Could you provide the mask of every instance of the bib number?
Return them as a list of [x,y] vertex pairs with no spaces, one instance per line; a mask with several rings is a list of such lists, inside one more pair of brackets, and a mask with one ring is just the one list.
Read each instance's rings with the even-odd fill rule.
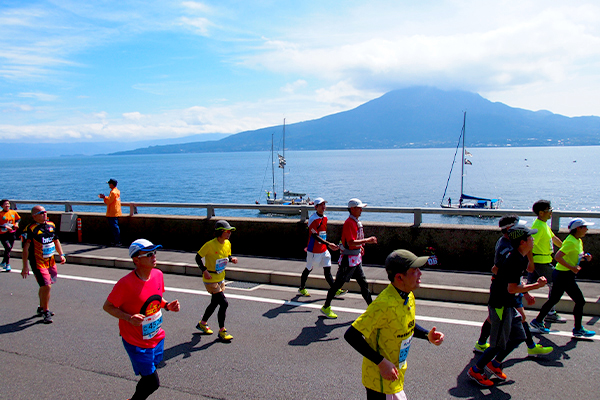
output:
[[43,258],[50,258],[54,255],[55,251],[55,246],[54,242],[50,242],[52,243],[43,244],[42,248],[42,252]]
[[216,259],[215,269],[216,273],[220,273],[224,271],[228,262],[228,259],[226,258],[222,258],[217,260]]
[[152,339],[158,332],[161,327],[163,319],[161,309],[158,312],[150,316],[144,318],[142,325],[142,329],[143,339],[146,340]]
[[402,341],[401,346],[400,344],[399,359],[399,368],[401,368],[406,362],[410,347],[413,336],[410,336],[410,337]]
[[327,239],[327,235],[326,231],[320,231],[318,234],[318,235],[321,239],[326,241]]

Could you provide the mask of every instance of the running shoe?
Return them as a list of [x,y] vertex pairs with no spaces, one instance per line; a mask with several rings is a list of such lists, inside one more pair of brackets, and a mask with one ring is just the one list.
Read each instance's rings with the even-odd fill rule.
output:
[[207,325],[200,322],[196,325],[196,329],[197,329],[208,335],[209,335],[213,334],[213,330]]
[[43,313],[43,323],[45,324],[49,324],[53,323],[52,317],[52,313],[48,310]]
[[336,314],[331,310],[331,306],[327,307],[324,307],[324,306],[319,310],[328,318],[333,319],[337,318],[337,314]]
[[[36,312],[37,316],[42,317],[44,316],[44,309],[43,311],[42,307],[38,306],[37,310]],[[50,315],[52,316],[56,315],[52,312],[50,312]]]
[[562,317],[557,313],[556,312],[547,315],[544,320],[545,322],[554,323],[566,323],[567,321],[567,319],[563,317]]
[[348,294],[348,290],[340,289],[338,290],[337,291],[335,295],[336,297],[340,297],[346,294],[347,292]]
[[10,264],[5,264],[4,266],[4,270],[5,272],[9,272],[11,271],[11,267]]
[[553,347],[544,347],[540,344],[536,344],[535,347],[527,349],[528,355],[545,355],[550,353],[553,351]]
[[573,329],[573,336],[578,337],[591,337],[595,335],[597,333],[594,331],[588,330],[582,327],[583,328],[577,329],[579,330]]
[[536,333],[549,333],[550,329],[547,328],[544,323],[539,322],[535,319],[533,319],[530,323],[530,331]]
[[489,380],[485,374],[483,373],[478,373],[474,371],[473,367],[471,367],[468,371],[468,375],[469,377],[480,385],[485,387],[489,387],[494,385],[493,381]]
[[228,334],[226,329],[222,329],[224,330],[220,330],[218,335],[221,340],[225,341],[229,341],[233,339],[233,337],[229,334]]
[[303,289],[299,289],[298,292],[301,295],[305,297],[309,297],[311,296],[307,289],[305,288],[301,288]]
[[487,372],[491,375],[492,374],[496,376],[499,380],[505,381],[507,378],[506,373],[505,375],[500,367],[495,367],[491,361],[486,365],[485,370]]
[[480,345],[477,341],[474,347],[474,351],[479,352],[483,352],[488,348],[490,347],[490,344],[486,342],[487,343],[481,344]]

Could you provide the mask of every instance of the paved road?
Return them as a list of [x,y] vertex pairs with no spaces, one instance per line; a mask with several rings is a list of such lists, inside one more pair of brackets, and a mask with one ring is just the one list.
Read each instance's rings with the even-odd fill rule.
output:
[[[361,357],[343,341],[343,332],[366,306],[359,295],[351,294],[333,304],[340,318],[332,320],[323,319],[318,312],[326,293],[315,289],[311,298],[297,298],[295,289],[284,287],[231,283],[227,291],[230,304],[226,326],[235,339],[229,344],[216,342],[214,336],[202,336],[194,327],[209,301],[199,278],[166,274],[167,299],[178,298],[182,304],[181,313],[166,313],[164,326],[167,333],[165,360],[159,371],[162,387],[151,399],[364,399],[364,390],[360,382]],[[59,270],[61,274],[52,291],[51,309],[56,312],[54,325],[44,325],[33,315],[37,304],[37,286],[32,276],[23,281],[18,273],[0,273],[0,399],[124,399],[132,395],[136,380],[120,340],[116,320],[102,311],[101,307],[114,282],[125,274],[125,270],[64,264]],[[571,339],[569,332],[573,322],[558,326],[559,332],[541,337],[542,344],[557,346],[554,354],[541,358],[527,358],[524,346],[516,350],[506,364],[509,381],[492,389],[480,389],[464,376],[475,356],[471,349],[487,311],[481,306],[425,301],[417,301],[417,321],[426,327],[436,326],[448,336],[445,343],[439,348],[420,340],[415,341],[410,353],[406,392],[411,399],[483,398],[516,399],[594,398],[600,386],[597,380],[597,356],[600,344],[598,335],[594,340]],[[600,331],[597,318],[585,317],[584,322],[588,328]],[[216,315],[210,322],[216,326]],[[422,279],[427,282],[427,271]]]

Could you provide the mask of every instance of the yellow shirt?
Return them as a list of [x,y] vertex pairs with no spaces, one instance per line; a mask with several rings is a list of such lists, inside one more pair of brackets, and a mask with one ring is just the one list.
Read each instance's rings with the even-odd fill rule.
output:
[[[569,234],[565,240],[564,240],[560,250],[564,255],[563,257],[566,262],[573,266],[578,266],[584,253],[582,240],[575,237]],[[563,271],[569,271],[571,270],[559,263],[556,263],[556,270]]]
[[404,376],[407,366],[406,360],[415,328],[415,301],[413,293],[409,293],[407,305],[394,286],[389,284],[368,307],[366,311],[351,325],[361,332],[370,346],[397,367],[399,372],[399,378],[395,381],[385,380],[380,374],[378,366],[366,358],[363,358],[362,373],[362,382],[365,387],[378,392],[388,394],[398,393],[403,390]]
[[231,244],[229,240],[226,240],[222,245],[216,237],[204,244],[198,253],[201,257],[205,259],[205,266],[211,275],[210,281],[203,277],[203,281],[206,283],[222,282],[225,278],[225,268],[228,262],[228,258],[231,254]]
[[536,219],[532,225],[532,229],[537,229],[538,233],[532,235],[534,239],[533,256],[534,263],[547,264],[551,263],[553,260],[552,256],[553,252],[553,244],[552,239],[555,235],[546,222]]

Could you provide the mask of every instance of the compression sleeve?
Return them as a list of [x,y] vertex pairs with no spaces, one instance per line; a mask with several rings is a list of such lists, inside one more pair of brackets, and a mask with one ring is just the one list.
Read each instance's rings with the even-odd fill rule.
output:
[[415,323],[415,328],[414,335],[416,338],[429,340],[428,335],[429,331],[422,327],[418,324]]
[[350,326],[346,332],[344,336],[345,340],[357,351],[363,356],[371,361],[377,365],[382,361],[384,357],[371,348],[363,336],[362,333],[352,326]]
[[202,257],[198,254],[196,254],[195,260],[198,266],[202,272],[206,271],[207,269],[204,265],[202,259]]

